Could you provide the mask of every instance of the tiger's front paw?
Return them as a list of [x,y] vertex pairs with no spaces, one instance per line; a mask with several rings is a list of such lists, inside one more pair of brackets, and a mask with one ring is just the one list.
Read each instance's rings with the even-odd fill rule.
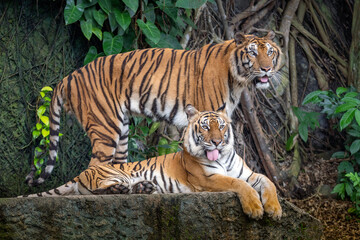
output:
[[275,196],[274,198],[268,200],[264,205],[265,212],[271,217],[275,220],[279,220],[281,218],[282,214],[282,209],[278,200]]
[[258,193],[253,189],[251,188],[247,193],[243,194],[239,194],[240,199],[244,213],[248,215],[250,217],[254,219],[258,219],[262,218],[264,211],[261,201],[260,201]]

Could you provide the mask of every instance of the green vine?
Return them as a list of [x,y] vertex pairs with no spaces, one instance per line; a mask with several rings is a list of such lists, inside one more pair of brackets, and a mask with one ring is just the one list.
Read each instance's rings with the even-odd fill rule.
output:
[[[37,170],[36,175],[41,174],[41,167],[43,164],[45,159],[48,155],[50,143],[49,136],[50,138],[49,119],[49,107],[51,102],[50,93],[54,90],[50,87],[46,86],[41,89],[40,94],[38,101],[41,105],[38,106],[37,111],[37,121],[36,125],[32,129],[32,135],[33,141],[37,143],[34,152],[34,164]],[[62,136],[61,132],[58,136]]]

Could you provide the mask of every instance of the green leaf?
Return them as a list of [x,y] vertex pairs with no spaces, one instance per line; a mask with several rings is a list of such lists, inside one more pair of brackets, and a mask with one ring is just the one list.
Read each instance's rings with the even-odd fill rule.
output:
[[146,23],[145,24],[142,20],[138,19],[137,22],[137,23],[147,38],[149,38],[155,44],[157,44],[160,40],[161,36],[160,31],[153,23],[149,21]]
[[45,113],[46,109],[46,107],[42,105],[42,106],[39,107],[37,111],[37,115],[40,117]]
[[49,124],[49,118],[46,116],[41,116],[40,119],[47,127]]
[[115,17],[117,22],[121,27],[124,31],[128,28],[131,22],[131,20],[130,16],[128,12],[119,12],[121,11],[117,10],[118,9],[114,10]]
[[341,159],[345,158],[346,154],[347,153],[343,151],[340,151],[333,153],[331,157],[332,158],[336,158]]
[[342,130],[348,126],[352,121],[354,117],[354,113],[356,109],[352,108],[350,109],[346,112],[344,114],[340,120],[340,130]]
[[292,150],[292,149],[294,146],[294,138],[298,135],[297,133],[293,133],[288,139],[286,143],[286,151],[288,151]]
[[345,189],[348,196],[352,196],[353,192],[353,191],[350,184],[345,184]]
[[41,134],[42,132],[42,135],[44,138],[48,136],[50,133],[50,131],[45,129],[42,129]]
[[77,4],[82,7],[85,8],[91,7],[92,6],[98,3],[98,0],[77,0]]
[[144,12],[143,12],[147,20],[148,21],[155,22],[156,18],[155,12],[155,8],[153,4],[149,3],[151,4],[149,4],[145,7]]
[[306,142],[307,142],[308,136],[308,128],[307,124],[303,123],[300,123],[299,126],[299,134],[303,141]]
[[334,188],[332,192],[333,193],[337,193],[343,200],[345,197],[345,184],[343,183],[339,183],[341,184],[337,184]]
[[146,126],[138,126],[141,130],[144,136],[148,136],[149,132],[149,128]]
[[353,98],[357,96],[359,94],[356,92],[349,92],[345,94],[344,97],[345,98]]
[[174,153],[178,151],[179,142],[177,141],[172,141],[170,144],[170,149],[166,152],[169,153]]
[[115,32],[115,31],[118,26],[118,22],[117,24],[116,18],[114,14],[115,13],[110,13],[108,16],[110,26],[111,30],[111,32]]
[[158,146],[158,154],[159,156],[167,154],[166,153],[166,147],[164,146],[168,145],[168,142],[166,138],[162,137],[159,141]]
[[103,34],[101,30],[98,28],[93,26],[92,28],[92,32],[97,36],[100,41],[102,41]]
[[318,100],[318,96],[321,94],[327,93],[324,91],[318,90],[313,92],[312,92],[307,95],[304,99],[302,103],[302,105],[304,105],[310,103],[314,103]]
[[178,0],[176,3],[176,7],[178,7],[188,9],[196,9],[203,5],[205,2],[206,4],[206,0]]
[[154,122],[151,126],[149,133],[149,135],[153,134],[160,126],[160,122]]
[[45,92],[45,93],[50,91],[54,91],[53,90],[51,87],[47,86],[43,87],[41,90],[41,92]]
[[345,103],[341,105],[340,105],[335,109],[335,113],[345,112],[346,111],[352,108],[354,108],[358,105],[356,103],[352,103],[348,102],[350,103]]
[[110,13],[112,9],[112,5],[111,0],[100,0],[99,3],[100,6],[103,11],[107,14],[109,14]]
[[86,56],[85,55],[84,64],[85,65],[92,61],[96,59],[97,54],[97,50],[95,46],[91,46],[89,49],[89,50]]
[[76,7],[74,0],[67,0],[67,1],[64,12],[64,16],[66,25],[73,23],[79,20],[81,17],[84,11],[84,9],[81,5],[77,5]]
[[123,1],[127,7],[128,7],[134,12],[136,12],[139,6],[139,0],[123,0]]
[[351,155],[353,155],[359,151],[360,149],[360,139],[359,139],[357,140],[356,140],[351,144],[350,149]]
[[121,51],[123,45],[123,41],[122,37],[118,35],[114,37],[112,37],[111,33],[107,32],[104,32],[103,48],[106,55],[110,55],[118,53]]
[[178,8],[173,4],[171,0],[159,0],[161,1],[156,1],[156,3],[160,9],[164,12],[176,23],[177,23],[178,12]]
[[[48,103],[49,102],[51,102],[51,98],[47,97],[42,98]],[[45,102],[45,104],[46,104],[46,103]]]
[[40,135],[40,131],[36,130],[32,131],[32,136],[34,140],[37,139]]
[[349,103],[353,103],[359,105],[360,105],[360,100],[356,98],[352,97],[345,97],[341,99],[343,102]]
[[90,39],[92,35],[92,24],[91,20],[81,20],[80,22],[80,26],[82,31],[84,35],[87,39],[87,40],[91,40]]
[[41,123],[37,123],[36,125],[36,129],[39,130],[43,129],[42,128],[42,124]]
[[343,87],[340,87],[336,89],[336,94],[340,97],[341,94],[348,91],[348,89]]
[[354,168],[352,164],[351,163],[347,161],[344,161],[340,163],[338,167],[338,172],[339,174],[341,173],[345,173],[343,172],[347,173],[354,172]]
[[93,16],[96,22],[102,27],[104,22],[105,21],[107,17],[103,10],[99,9],[101,10],[98,10],[94,9],[93,12]]
[[350,128],[346,130],[347,134],[349,134],[351,136],[355,137],[360,138],[360,131],[356,130],[357,129],[353,129],[349,127]]
[[360,126],[360,110],[356,109],[355,111],[355,115],[354,113],[355,116],[355,119],[358,125]]
[[[168,34],[161,33],[161,37],[159,42],[156,44],[155,44],[151,41],[150,40],[146,42],[152,47],[157,48],[169,48],[178,49],[182,49],[182,47],[176,37],[174,37]],[[147,38],[146,40],[148,40]]]

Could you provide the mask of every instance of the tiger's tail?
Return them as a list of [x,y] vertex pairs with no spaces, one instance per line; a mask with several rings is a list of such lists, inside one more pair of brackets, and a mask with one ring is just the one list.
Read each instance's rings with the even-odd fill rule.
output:
[[57,197],[71,195],[78,195],[80,194],[78,190],[78,178],[77,176],[74,180],[70,181],[63,185],[59,187],[43,192],[27,195],[18,196],[18,198],[31,197]]
[[30,186],[34,186],[38,185],[42,183],[50,176],[56,162],[57,153],[58,149],[59,138],[60,122],[60,115],[64,101],[63,94],[64,85],[62,80],[54,90],[51,102],[50,108],[49,119],[50,135],[49,140],[50,138],[49,155],[48,160],[47,160],[45,169],[41,172],[40,177],[34,180],[35,171],[36,173],[36,168],[33,161],[31,167],[31,171],[27,176],[25,182]]

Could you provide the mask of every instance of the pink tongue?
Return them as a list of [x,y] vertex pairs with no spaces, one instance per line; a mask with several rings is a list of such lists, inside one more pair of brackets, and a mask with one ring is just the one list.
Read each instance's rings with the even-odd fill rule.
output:
[[264,83],[268,82],[268,76],[263,76],[265,77],[261,77],[260,80],[263,84]]
[[207,158],[212,161],[216,161],[218,158],[219,152],[216,148],[215,150],[209,151],[207,151]]

